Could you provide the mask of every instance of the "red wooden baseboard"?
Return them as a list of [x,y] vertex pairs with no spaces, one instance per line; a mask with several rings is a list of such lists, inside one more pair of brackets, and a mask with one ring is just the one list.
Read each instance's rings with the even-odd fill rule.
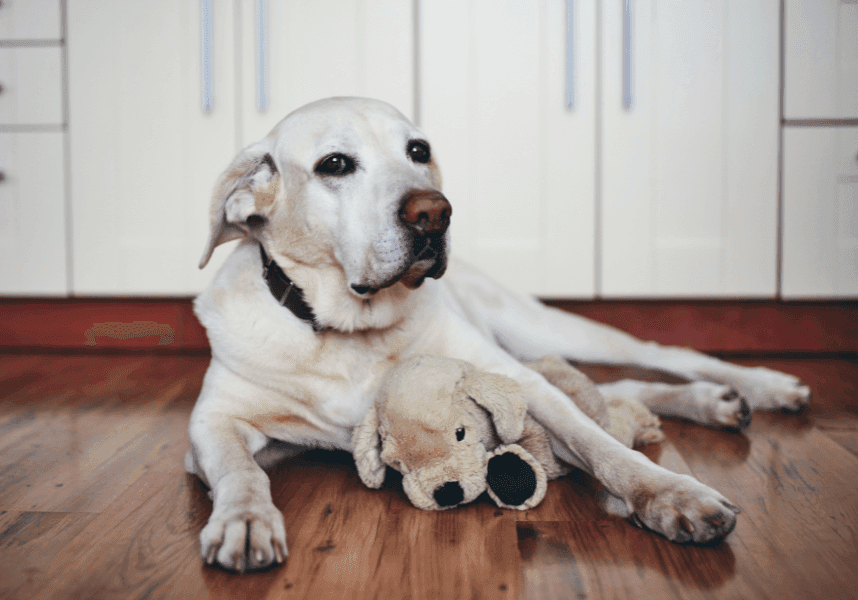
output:
[[[707,352],[728,354],[757,353],[786,354],[799,353],[858,354],[858,302],[699,301],[679,300],[640,301],[553,301],[549,304],[617,327],[639,337],[666,344],[688,346]],[[101,351],[164,352],[208,352],[208,341],[204,330],[193,313],[191,298],[149,299],[103,298],[40,299],[0,299],[0,351],[68,351],[97,352]]]
[[205,331],[193,313],[191,299],[72,298],[68,299],[0,299],[0,348],[38,350],[79,349],[83,351],[96,351],[105,349],[120,350],[190,351],[207,352],[209,347]]

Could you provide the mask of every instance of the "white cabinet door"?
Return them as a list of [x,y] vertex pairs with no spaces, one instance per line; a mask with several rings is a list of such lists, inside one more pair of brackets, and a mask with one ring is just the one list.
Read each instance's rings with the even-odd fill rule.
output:
[[[309,102],[333,96],[361,96],[377,98],[388,102],[413,119],[414,93],[413,53],[414,45],[413,2],[400,0],[239,0],[241,28],[240,120],[241,124],[240,143],[244,146],[263,138],[287,114]],[[264,107],[260,102],[260,93],[265,98]]]
[[[560,0],[527,1],[513,0],[436,0],[420,3],[421,125],[431,141],[444,179],[444,192],[452,204],[452,254],[471,262],[511,288],[544,296],[589,297],[594,294],[595,94],[595,2],[573,2],[572,29],[567,33],[566,1]],[[567,108],[567,43],[571,45],[574,109]]]
[[784,129],[784,185],[783,189],[784,211],[782,295],[787,298],[855,297],[858,293],[858,127],[809,128],[792,127]]
[[[601,207],[601,292],[605,297],[724,296],[774,296],[776,292],[778,103],[778,1],[772,0],[729,2],[722,0],[630,0],[602,3],[603,92]],[[631,62],[629,77],[624,74],[624,50],[628,46]],[[631,107],[624,106],[624,97],[630,85]],[[623,6],[630,6],[630,20]]]
[[20,295],[64,295],[68,293],[66,265],[66,212],[64,186],[63,132],[28,132],[24,133],[0,133],[0,255],[0,293]]
[[858,118],[858,4],[853,0],[787,0],[785,4],[785,118],[790,119],[817,119]]
[[208,235],[208,205],[217,178],[235,154],[235,136],[234,12],[231,0],[211,1],[212,110],[203,111],[202,2],[163,0],[135,2],[104,0],[68,0],[68,61],[69,67],[71,192],[73,232],[73,291],[78,294],[191,294],[203,289],[227,254],[224,248],[215,253],[215,263],[202,272],[196,268]]

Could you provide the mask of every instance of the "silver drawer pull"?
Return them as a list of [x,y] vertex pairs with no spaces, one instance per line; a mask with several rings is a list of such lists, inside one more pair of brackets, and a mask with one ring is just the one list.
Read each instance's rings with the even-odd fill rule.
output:
[[624,11],[623,26],[624,30],[623,43],[623,104],[625,109],[631,109],[633,104],[632,81],[632,13],[631,0],[624,0]]
[[259,112],[264,112],[268,106],[268,30],[267,32],[268,20],[266,0],[257,0],[256,12],[257,60],[257,108]]
[[566,0],[566,102],[567,110],[574,110],[574,57],[573,0]]
[[213,104],[212,75],[212,11],[211,0],[201,0],[201,18],[202,58],[201,62],[202,76],[202,109],[205,113],[211,111]]

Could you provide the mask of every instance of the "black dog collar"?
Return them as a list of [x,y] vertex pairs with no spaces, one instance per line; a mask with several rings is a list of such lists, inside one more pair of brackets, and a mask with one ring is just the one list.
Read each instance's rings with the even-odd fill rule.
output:
[[316,317],[311,307],[306,303],[302,290],[295,285],[282,270],[275,261],[269,258],[261,243],[260,250],[263,267],[263,276],[271,293],[277,302],[288,309],[300,319],[310,324],[315,332],[321,332],[324,328],[316,322]]

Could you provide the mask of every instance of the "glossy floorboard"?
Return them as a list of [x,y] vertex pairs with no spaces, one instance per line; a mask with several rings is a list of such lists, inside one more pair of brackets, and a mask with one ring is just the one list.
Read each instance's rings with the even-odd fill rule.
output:
[[[487,499],[447,512],[423,512],[410,506],[393,474],[380,492],[363,488],[347,453],[313,451],[283,462],[271,471],[274,501],[285,515],[291,555],[284,566],[261,573],[236,575],[203,565],[198,553],[198,535],[212,508],[203,484],[183,472],[182,458],[187,446],[185,426],[209,359],[204,357],[4,355],[0,361],[0,598],[538,598],[697,598],[848,599],[858,595],[858,362],[832,359],[743,359],[800,375],[814,389],[814,408],[804,416],[757,412],[749,429],[742,436],[665,419],[666,442],[642,449],[650,458],[669,468],[698,477],[743,507],[738,526],[725,542],[712,547],[678,546],[602,512],[597,503],[598,486],[580,471],[551,483],[545,500],[536,509],[522,513],[496,509]],[[589,372],[600,381],[627,375],[619,369],[595,368]]]

